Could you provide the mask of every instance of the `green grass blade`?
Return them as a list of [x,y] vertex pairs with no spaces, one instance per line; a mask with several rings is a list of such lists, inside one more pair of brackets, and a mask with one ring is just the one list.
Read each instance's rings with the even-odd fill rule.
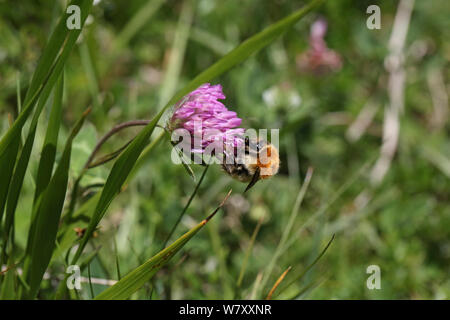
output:
[[304,287],[297,292],[295,293],[285,300],[294,300],[298,298],[300,298],[308,292],[321,285],[326,279],[326,277],[320,277],[319,279],[312,281]]
[[294,283],[302,279],[305,274],[310,270],[311,270],[327,251],[333,241],[335,237],[335,235],[332,236],[332,237],[324,248],[312,263],[306,267],[303,271],[298,274],[283,287],[276,293],[274,297],[278,296],[289,287]]
[[148,21],[151,17],[161,6],[164,2],[164,0],[150,0],[143,6],[137,10],[135,15],[130,20],[119,35],[117,37],[115,43],[115,47],[118,49],[123,48],[132,38]]
[[178,21],[174,39],[167,67],[165,71],[164,78],[159,95],[159,106],[161,106],[169,100],[169,99],[175,92],[183,63],[191,26],[194,14],[194,7],[191,0],[184,0],[180,16]]
[[[59,75],[82,29],[77,29],[69,30],[66,25],[66,14],[65,11],[51,36],[47,45],[44,50],[32,79],[31,83],[26,95],[21,112],[16,120],[0,141],[0,167],[3,168],[1,176],[2,186],[0,189],[0,216],[2,216],[10,183],[12,169],[16,160],[19,148],[21,131],[26,121],[33,110],[36,102],[46,86],[50,92]],[[81,27],[86,19],[92,5],[92,0],[74,0],[70,4],[79,5],[81,10]]]
[[281,254],[282,249],[288,239],[295,221],[298,215],[300,207],[307,191],[312,178],[313,173],[313,169],[310,167],[307,172],[303,183],[301,187],[290,216],[276,249],[275,252],[266,268],[265,275],[261,283],[261,288],[265,288],[266,285],[272,273],[277,261]]
[[[0,300],[12,300],[16,298],[15,282],[16,278],[16,269],[15,271],[16,266],[13,262],[12,256],[11,258],[10,256],[6,270],[2,272],[0,272],[1,287],[0,294]],[[0,269],[1,271],[1,266]]]
[[244,61],[250,56],[265,47],[290,28],[309,12],[319,6],[319,5],[326,0],[313,0],[304,7],[296,11],[290,15],[271,25],[255,35],[246,40],[215,63],[197,76],[175,95],[168,103],[165,108],[166,108],[178,101],[185,95],[195,89],[202,84],[222,74],[238,64]]
[[74,127],[67,141],[60,161],[54,174],[49,182],[48,186],[42,194],[42,198],[38,205],[36,214],[35,231],[30,244],[30,259],[29,268],[25,269],[26,278],[30,286],[29,298],[33,298],[37,293],[43,276],[52,256],[55,245],[56,236],[67,188],[72,142],[79,131],[88,113],[86,111]]
[[79,51],[82,64],[83,68],[84,68],[87,80],[87,86],[91,94],[93,107],[93,110],[98,110],[100,107],[99,91],[100,92],[97,76],[95,70],[94,63],[91,56],[87,42],[84,42],[79,45]]
[[55,90],[53,103],[46,132],[45,138],[43,144],[41,156],[39,163],[36,181],[36,188],[34,198],[35,201],[41,193],[47,186],[48,182],[50,181],[55,159],[57,142],[58,138],[61,121],[62,111],[62,103],[64,87],[64,73],[62,73],[59,79]]
[[114,285],[99,294],[95,299],[98,300],[113,300],[126,299],[139,289],[153,277],[177,252],[201,229],[205,226],[208,221],[213,217],[224,204],[231,193],[231,189],[230,191],[220,205],[215,209],[213,213],[197,225],[175,241],[169,246],[148,260],[143,264],[129,273]]
[[97,225],[103,217],[116,194],[120,191],[122,186],[126,180],[138,158],[148,142],[158,122],[166,110],[174,103],[180,99],[186,94],[196,88],[200,85],[220,75],[230,69],[267,45],[291,27],[306,14],[325,0],[313,0],[311,3],[287,17],[272,25],[245,41],[217,62],[200,74],[174,96],[160,111],[153,119],[138,135],[116,161],[108,177],[104,187],[93,218],[72,261],[74,265],[80,256]]
[[150,124],[143,129],[128,147],[115,162],[102,191],[93,216],[82,240],[72,261],[74,265],[80,256],[90,237],[100,221],[103,217],[106,211],[116,194],[119,192],[134,164],[137,160],[141,151],[145,146],[159,119],[162,115],[161,111],[150,123]]
[[[23,104],[24,106],[21,112],[13,125],[2,138],[0,142],[0,155],[7,151],[11,143],[20,132],[28,117],[33,110],[35,104],[47,83],[55,83],[80,33],[82,28],[69,30],[66,25],[66,13],[64,12],[47,45],[44,50],[32,79],[30,86],[28,90]],[[69,5],[75,4],[79,6],[81,11],[81,26],[83,26],[92,5],[92,0],[73,0]]]
[[[62,101],[64,86],[64,74],[63,72],[58,80],[58,83],[55,89],[54,97],[48,125],[43,145],[40,162],[39,163],[36,181],[36,185],[31,221],[28,238],[29,239],[26,250],[26,254],[30,254],[31,247],[30,246],[32,242],[29,240],[34,238],[36,223],[35,216],[37,212],[36,208],[37,200],[48,184],[50,180],[54,164],[56,153],[56,146],[61,118],[62,110]],[[37,121],[38,115],[32,119]],[[39,111],[40,107],[38,107],[35,114]]]
[[277,280],[269,292],[266,298],[266,300],[271,300],[273,295],[275,291],[279,285],[284,279],[289,271],[290,271],[292,267],[290,265],[281,275]]
[[21,138],[18,134],[13,142],[11,149],[7,152],[0,155],[0,166],[2,169],[0,172],[0,181],[3,181],[0,184],[0,223],[2,220],[3,215],[9,188],[17,155],[19,148]]
[[248,260],[253,249],[254,244],[257,236],[262,225],[263,219],[264,218],[260,218],[253,232],[247,249],[245,255],[240,271],[236,286],[236,291],[235,295],[239,295],[239,290],[242,284],[242,283],[247,267]]
[[201,177],[196,186],[188,201],[182,211],[177,218],[177,219],[162,246],[163,250],[166,246],[171,237],[172,236],[181,220],[189,207],[199,188],[204,178],[209,167],[209,165],[206,165]]
[[48,82],[41,93],[38,105],[35,111],[26,140],[17,162],[11,182],[7,199],[5,221],[3,231],[3,236],[4,240],[3,245],[5,251],[11,227],[14,220],[14,216],[26,172],[34,143],[39,117],[46,103],[52,89],[51,84]]
[[324,215],[331,206],[349,187],[355,183],[360,176],[367,172],[368,169],[375,159],[375,156],[373,156],[363,164],[360,169],[356,171],[330,196],[324,204],[319,207],[319,209],[310,216],[307,219],[289,240],[285,244],[280,250],[282,254],[297,241],[299,237],[304,230],[311,225],[313,221]]

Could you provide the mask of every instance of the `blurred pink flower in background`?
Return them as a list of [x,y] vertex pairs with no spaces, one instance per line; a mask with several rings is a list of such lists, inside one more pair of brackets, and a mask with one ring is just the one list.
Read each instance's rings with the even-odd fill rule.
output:
[[310,47],[307,51],[297,56],[296,62],[299,69],[303,71],[312,72],[316,74],[322,74],[341,69],[342,63],[340,55],[333,50],[329,49],[324,39],[327,29],[327,23],[324,19],[316,20],[311,27],[309,43]]

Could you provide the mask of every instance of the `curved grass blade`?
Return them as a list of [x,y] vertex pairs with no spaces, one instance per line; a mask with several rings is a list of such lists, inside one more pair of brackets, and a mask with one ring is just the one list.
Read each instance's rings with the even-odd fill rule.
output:
[[145,24],[157,10],[161,7],[165,0],[152,0],[154,1],[149,1],[144,5],[138,9],[132,18],[116,38],[114,45],[116,49],[124,48],[126,45],[132,38]]
[[70,163],[70,158],[73,140],[81,128],[84,121],[90,110],[88,109],[74,127],[67,141],[60,161],[47,187],[43,192],[39,200],[35,218],[35,231],[30,239],[29,247],[31,248],[30,252],[29,261],[25,266],[25,273],[27,281],[30,286],[30,290],[28,294],[28,298],[34,298],[37,293],[45,271],[53,254],[58,227],[66,193]]
[[283,287],[279,290],[275,297],[279,295],[294,283],[302,279],[305,274],[314,267],[314,266],[322,257],[326,252],[333,241],[335,237],[334,233],[332,237],[327,244],[321,252],[311,264],[307,266],[305,270],[296,276]]
[[206,165],[206,166],[199,181],[196,186],[187,203],[178,217],[169,234],[164,242],[162,248],[160,249],[164,249],[177,227],[179,223],[189,207],[199,188],[204,178],[209,167],[209,165]]
[[294,300],[301,297],[302,296],[309,291],[310,291],[315,288],[316,288],[322,284],[326,279],[327,281],[326,277],[320,277],[320,278],[316,280],[311,282],[294,294],[285,300]]
[[290,28],[303,17],[312,10],[319,6],[319,5],[326,0],[313,0],[304,7],[294,12],[288,16],[271,25],[255,35],[246,40],[215,63],[193,79],[168,102],[165,108],[167,108],[179,100],[188,93],[195,89],[200,85],[222,74],[236,65],[244,61],[250,56],[265,47]]
[[258,221],[258,222],[252,234],[248,248],[246,251],[245,257],[242,264],[238,279],[236,286],[236,292],[235,294],[237,295],[242,283],[245,273],[247,266],[248,260],[253,249],[254,244],[258,233],[262,225],[262,223],[264,219],[262,216]]
[[133,140],[130,140],[121,147],[113,152],[103,156],[98,159],[92,163],[89,164],[87,168],[87,169],[91,169],[104,164],[112,160],[118,156],[128,146],[132,141]]
[[72,265],[78,260],[90,237],[96,228],[116,194],[119,193],[126,179],[134,164],[137,160],[142,150],[145,146],[159,119],[162,115],[162,111],[160,114],[153,119],[148,126],[146,126],[123,152],[115,162],[102,191],[93,216],[77,250],[72,261]]
[[3,181],[0,184],[0,224],[2,220],[8,192],[13,174],[14,168],[15,163],[19,149],[21,138],[20,134],[15,137],[11,147],[8,152],[6,152],[0,155],[0,168],[3,168],[0,172],[0,181]]
[[[45,48],[33,76],[31,83],[24,100],[23,107],[18,117],[13,124],[0,141],[0,167],[4,169],[1,172],[0,180],[3,184],[0,188],[0,216],[2,216],[12,175],[11,172],[17,157],[22,129],[26,121],[33,110],[36,103],[47,84],[49,92],[56,82],[71,51],[80,33],[82,28],[70,30],[66,27],[65,11],[51,36],[48,43]],[[69,5],[74,4],[79,6],[81,11],[80,23],[83,26],[92,5],[92,0],[73,0]]]
[[325,214],[334,202],[351,186],[355,183],[360,176],[366,173],[371,164],[376,158],[376,156],[372,156],[356,171],[334,192],[331,195],[325,203],[319,207],[320,208],[306,219],[306,220],[289,240],[285,244],[280,250],[282,254],[288,250],[297,240],[303,231],[308,227],[318,218]]
[[126,299],[139,289],[153,277],[180,249],[213,217],[224,204],[231,193],[231,189],[220,205],[205,219],[196,226],[179,238],[168,247],[158,253],[143,264],[129,273],[114,285],[101,293],[94,299],[98,300],[107,300]]
[[57,26],[51,36],[48,43],[44,49],[43,53],[39,61],[23,103],[24,107],[12,126],[2,138],[0,142],[0,155],[7,151],[13,140],[20,132],[28,117],[33,110],[35,104],[47,83],[52,87],[58,78],[67,59],[81,31],[92,5],[92,0],[74,0],[68,5],[79,5],[81,12],[80,21],[81,29],[68,29],[66,25],[66,13],[64,12]]
[[[59,245],[57,249],[54,253],[52,259],[64,256],[64,252],[68,252],[73,245],[77,242],[77,235],[73,231],[75,227],[83,228],[87,226],[92,216],[93,216],[96,205],[99,200],[101,194],[99,191],[88,200],[69,217],[64,217],[65,221],[58,233]],[[161,134],[157,137],[145,148],[127,179],[129,180],[133,178],[146,161],[149,155],[165,136],[165,132],[161,132]],[[67,290],[66,281],[61,281],[56,294],[56,299],[63,298]],[[69,264],[68,257],[66,263]]]
[[119,157],[116,161],[105,184],[92,220],[72,261],[72,265],[76,263],[97,225],[103,217],[116,194],[120,191],[123,185],[142,151],[148,142],[159,120],[167,109],[186,94],[196,88],[200,85],[220,75],[246,59],[252,54],[266,46],[291,27],[299,20],[309,12],[325,0],[314,0],[307,5],[285,18],[272,25],[245,41],[217,62],[200,74],[181,90],[176,94],[172,98],[158,113],[153,119],[136,137],[123,153]]
[[[28,165],[34,143],[39,117],[46,103],[51,91],[51,84],[47,83],[40,97],[37,108],[33,116],[28,134],[23,148],[20,154],[11,182],[10,188],[7,199],[5,221],[3,231],[3,236],[4,240],[3,245],[3,252],[5,252],[9,237],[11,227],[14,220],[14,216],[17,206],[21,190]],[[59,97],[59,92],[56,92],[54,100],[56,104],[52,107],[61,109],[62,101],[58,101],[61,97]],[[57,87],[61,87],[56,91],[61,91],[61,95],[62,97],[62,88],[61,84]],[[51,161],[48,159],[40,158],[42,163],[42,160]],[[39,178],[36,186],[40,184]],[[44,157],[44,152],[41,156]],[[57,125],[59,126],[59,120]],[[49,174],[51,176],[51,170]]]
[[57,142],[58,138],[61,121],[62,111],[62,103],[64,87],[64,72],[62,72],[58,80],[54,93],[54,99],[50,114],[46,133],[43,144],[41,156],[39,163],[36,180],[36,188],[34,197],[34,201],[38,198],[42,191],[46,188],[51,177],[55,159]]
[[265,276],[262,281],[261,288],[265,288],[266,284],[270,277],[278,259],[282,253],[281,251],[287,240],[289,236],[295,221],[296,220],[302,203],[305,195],[309,187],[312,178],[313,172],[313,168],[309,167],[305,176],[304,181],[301,187],[292,210],[287,224],[283,232],[274,254],[267,267],[265,272]]
[[[0,297],[1,300],[12,300],[16,298],[15,282],[16,278],[16,272],[15,267],[16,269],[17,264],[14,264],[13,261],[12,257],[10,257],[7,268],[2,271],[0,268],[0,279],[2,279],[1,284]],[[3,275],[4,277],[2,280]]]
[[145,147],[135,164],[132,170],[126,180],[125,183],[126,184],[131,180],[134,178],[137,173],[149,159],[152,151],[163,139],[166,135],[164,131],[163,131],[155,138],[151,142],[147,147]]
[[269,292],[266,298],[266,300],[271,300],[272,296],[276,289],[286,276],[289,271],[290,271],[292,267],[290,265],[282,274],[277,280],[272,288]]
[[[189,175],[193,180],[195,183],[196,179],[196,178],[193,170],[189,164],[186,158],[186,155],[184,154],[182,150],[175,145],[174,145],[172,141],[172,145],[175,150],[177,153],[179,159],[183,167]],[[169,138],[170,140],[170,137]]]
[[[31,222],[28,239],[32,239],[34,237],[35,227],[35,219],[37,199],[45,189],[50,181],[56,154],[56,146],[59,133],[60,122],[62,111],[62,102],[64,87],[64,72],[62,72],[59,78],[55,89],[53,102],[45,138],[44,140],[41,157],[38,168],[35,193],[33,201]],[[26,250],[26,254],[30,255],[30,249],[31,241],[28,241]],[[39,104],[33,119],[37,121],[39,116],[38,112],[40,107]]]

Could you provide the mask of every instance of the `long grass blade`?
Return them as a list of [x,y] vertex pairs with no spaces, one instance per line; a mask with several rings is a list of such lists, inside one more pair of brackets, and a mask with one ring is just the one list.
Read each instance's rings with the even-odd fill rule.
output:
[[207,223],[218,211],[224,204],[231,193],[231,189],[230,191],[219,206],[214,210],[212,214],[182,236],[169,246],[132,271],[124,277],[113,286],[104,291],[95,298],[97,300],[105,300],[126,299],[139,289],[146,283],[181,249],[198,231],[204,227]]
[[[40,97],[37,108],[33,116],[28,134],[23,148],[20,154],[11,182],[10,188],[7,199],[5,221],[3,231],[3,236],[4,240],[3,245],[3,252],[5,252],[10,233],[10,230],[14,220],[14,216],[19,198],[20,193],[28,165],[34,143],[37,127],[39,117],[46,103],[51,91],[51,84],[47,83]],[[62,104],[62,102],[60,101],[55,104]],[[40,185],[39,180],[37,180],[37,185]],[[58,97],[55,96],[55,102]],[[56,107],[61,108],[61,105]],[[44,159],[49,161],[51,159]]]
[[68,5],[79,5],[81,12],[80,21],[81,29],[68,29],[66,25],[66,15],[65,11],[51,36],[48,43],[44,49],[43,53],[39,61],[23,103],[23,108],[13,125],[2,138],[0,142],[0,155],[3,155],[8,149],[16,136],[20,134],[21,130],[27,119],[33,110],[35,104],[47,83],[52,87],[58,78],[67,59],[81,31],[92,5],[92,0],[74,0]]
[[[0,166],[2,169],[0,179],[2,182],[0,189],[0,218],[3,214],[3,211],[11,181],[12,173],[19,149],[20,139],[22,129],[29,116],[32,112],[36,103],[44,91],[50,92],[56,82],[73,47],[82,29],[68,29],[66,25],[66,14],[65,11],[51,36],[47,44],[39,61],[23,103],[23,107],[18,117],[13,124],[0,141]],[[92,5],[92,0],[74,0],[68,5],[79,5],[81,12],[80,22],[82,27],[83,26]],[[20,175],[25,163],[27,163],[27,153],[30,152],[26,149],[22,159],[22,163],[17,174],[17,184],[20,180]],[[27,149],[31,149],[34,138],[30,139]],[[11,197],[18,197],[14,193]]]
[[279,285],[284,279],[289,271],[290,271],[292,267],[290,265],[281,275],[277,280],[269,292],[266,298],[266,300],[271,300],[273,294]]
[[186,212],[189,207],[199,188],[204,178],[209,167],[209,165],[207,165],[204,170],[201,177],[196,186],[187,203],[178,217],[169,234],[163,244],[162,249],[164,249],[177,227]]
[[307,191],[312,178],[313,170],[310,166],[307,172],[303,183],[301,187],[297,197],[293,208],[287,224],[283,232],[274,254],[271,259],[267,267],[265,272],[265,276],[262,281],[261,288],[264,288],[271,275],[277,261],[281,254],[281,251],[287,240],[289,236],[295,221],[297,219],[300,207],[303,201],[305,195]]
[[56,149],[60,126],[62,113],[62,103],[64,87],[64,71],[58,80],[55,90],[52,108],[50,114],[45,137],[43,142],[42,151],[37,173],[36,184],[36,188],[34,198],[36,200],[47,185],[50,180],[54,164],[56,153]]
[[39,201],[35,218],[36,220],[35,231],[30,240],[30,249],[29,264],[25,264],[25,273],[27,281],[30,286],[29,298],[33,298],[37,293],[43,276],[52,256],[55,245],[56,236],[67,188],[71,152],[73,140],[81,128],[84,121],[90,110],[88,109],[74,127],[67,141],[59,164],[47,187],[40,197],[43,198]]
[[335,238],[335,237],[334,233],[332,237],[324,248],[312,263],[305,268],[302,272],[296,275],[296,276],[277,292],[275,296],[279,295],[292,285],[294,283],[300,281],[307,272],[312,269],[323,256],[326,252]]
[[237,283],[236,288],[237,290],[241,287],[244,276],[246,271],[248,260],[253,249],[254,244],[257,236],[262,225],[262,223],[264,219],[262,216],[258,221],[258,222],[252,234],[248,248],[247,248],[245,256],[243,261],[242,264]]

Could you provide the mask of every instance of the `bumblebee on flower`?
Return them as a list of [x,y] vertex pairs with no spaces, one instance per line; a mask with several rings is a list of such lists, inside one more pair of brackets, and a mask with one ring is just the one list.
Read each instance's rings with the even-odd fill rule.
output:
[[230,111],[220,100],[225,99],[221,85],[211,85],[207,82],[187,95],[175,105],[174,111],[167,124],[166,128],[172,135],[172,139],[183,153],[189,157],[196,154],[203,157],[194,157],[195,163],[203,163],[199,159],[210,155],[214,156],[222,166],[225,172],[237,180],[249,183],[247,190],[261,179],[269,178],[278,172],[279,164],[278,150],[271,144],[255,137],[246,139],[246,130],[240,127],[242,119],[238,118],[236,112]]

